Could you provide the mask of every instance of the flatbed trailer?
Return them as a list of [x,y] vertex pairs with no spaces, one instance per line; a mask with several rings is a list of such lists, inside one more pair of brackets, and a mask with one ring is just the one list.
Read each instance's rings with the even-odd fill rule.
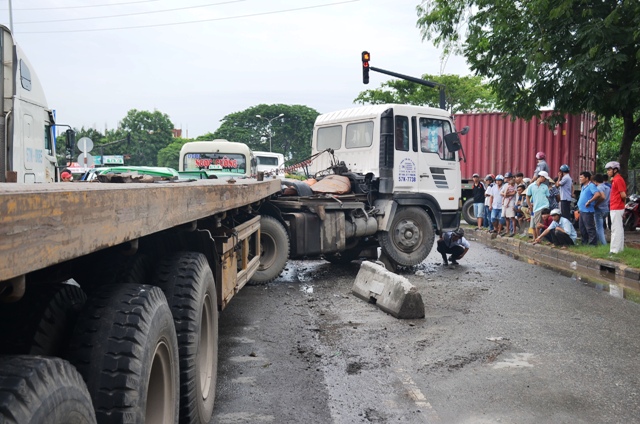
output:
[[217,315],[260,268],[260,256],[266,253],[261,241],[259,207],[280,189],[279,180],[255,181],[198,180],[131,184],[101,183],[70,183],[36,184],[0,183],[0,382],[0,422],[42,422],[43,417],[59,414],[63,423],[71,416],[82,416],[84,422],[181,422],[208,423],[212,416],[217,370]]

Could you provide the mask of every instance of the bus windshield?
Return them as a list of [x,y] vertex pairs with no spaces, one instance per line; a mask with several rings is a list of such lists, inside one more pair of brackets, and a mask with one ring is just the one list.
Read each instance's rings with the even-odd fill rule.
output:
[[244,155],[237,153],[223,153],[219,152],[213,153],[192,153],[184,154],[183,163],[183,167],[184,171],[193,171],[204,170],[221,171],[241,174],[245,174],[247,171],[247,160]]

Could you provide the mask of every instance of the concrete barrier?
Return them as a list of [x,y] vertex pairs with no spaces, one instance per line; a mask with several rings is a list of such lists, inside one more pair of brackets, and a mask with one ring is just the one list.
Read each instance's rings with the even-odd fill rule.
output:
[[390,272],[382,266],[368,261],[364,261],[357,275],[353,286],[352,291],[356,296],[371,303],[375,303],[380,309],[399,319],[409,319],[424,318],[425,314],[423,301],[421,296],[416,287],[411,284],[406,278]]

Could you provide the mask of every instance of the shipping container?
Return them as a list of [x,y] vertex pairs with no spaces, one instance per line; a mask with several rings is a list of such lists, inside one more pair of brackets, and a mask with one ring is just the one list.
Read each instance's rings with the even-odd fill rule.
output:
[[535,117],[528,121],[520,118],[512,120],[510,115],[499,113],[455,114],[455,124],[458,131],[469,125],[469,131],[463,139],[463,143],[466,160],[461,162],[462,185],[462,218],[470,224],[474,223],[472,195],[472,174],[479,173],[482,179],[488,174],[523,173],[525,177],[532,177],[537,165],[536,152],[544,152],[549,166],[551,179],[557,179],[559,168],[562,164],[569,164],[571,176],[576,184],[579,173],[585,170],[592,172],[605,170],[596,170],[596,151],[597,147],[596,116],[590,113],[585,113],[578,115],[565,115],[565,122],[550,129],[545,121],[552,115],[552,111],[540,111],[540,117]]
[[526,178],[533,175],[537,162],[535,155],[540,151],[545,152],[552,179],[556,178],[560,165],[568,164],[571,170],[570,175],[576,180],[579,173],[584,170],[595,172],[597,139],[596,134],[596,116],[590,113],[584,113],[580,115],[565,115],[565,122],[550,129],[545,120],[552,116],[552,111],[541,111],[540,119],[535,117],[529,121],[519,118],[512,121],[511,116],[499,113],[455,114],[455,126],[459,130],[466,126],[470,127],[469,133],[463,139],[466,161],[461,163],[462,179],[470,180],[474,172],[478,173],[483,177],[488,174],[498,174],[523,172]]

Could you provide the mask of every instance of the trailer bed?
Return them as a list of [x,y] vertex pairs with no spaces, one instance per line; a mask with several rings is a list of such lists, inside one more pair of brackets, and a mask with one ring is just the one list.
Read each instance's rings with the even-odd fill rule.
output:
[[0,184],[0,282],[40,269],[151,234],[251,204],[267,198],[281,189],[279,180],[259,181],[249,180],[232,183],[221,180],[201,180],[185,182],[169,182],[142,184],[60,183],[52,184],[22,184],[8,183]]

